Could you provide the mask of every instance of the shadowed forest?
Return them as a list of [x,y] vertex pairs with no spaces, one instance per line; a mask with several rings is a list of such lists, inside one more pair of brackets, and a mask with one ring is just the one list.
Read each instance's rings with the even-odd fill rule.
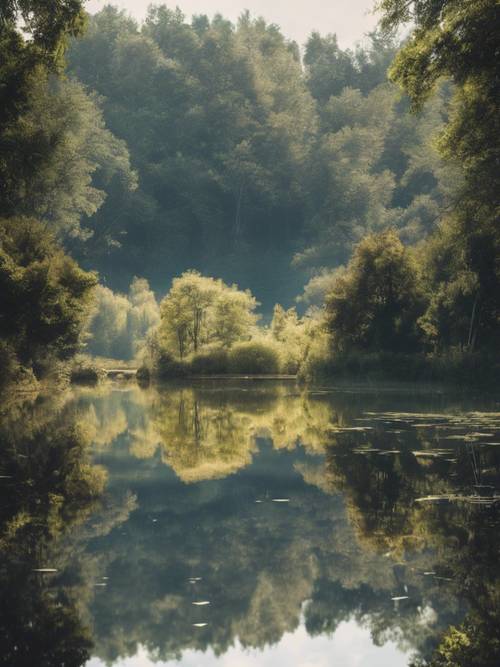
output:
[[[500,293],[498,202],[499,121],[497,72],[499,13],[495,0],[425,3],[384,0],[379,5],[380,26],[355,49],[340,49],[334,33],[313,32],[303,46],[289,41],[276,25],[244,13],[235,25],[218,15],[185,17],[180,10],[153,4],[141,25],[111,4],[90,17],[78,1],[7,0],[1,6],[0,121],[0,352],[4,379],[42,378],[77,353],[134,362],[148,373],[164,377],[204,373],[298,373],[307,378],[388,371],[397,376],[438,379],[494,376],[498,368]],[[90,363],[79,359],[76,374]],[[411,23],[409,37],[397,37]]]

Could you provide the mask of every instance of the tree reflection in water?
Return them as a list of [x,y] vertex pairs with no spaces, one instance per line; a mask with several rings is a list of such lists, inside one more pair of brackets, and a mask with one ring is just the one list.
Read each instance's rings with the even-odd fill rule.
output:
[[[13,647],[42,656],[36,664],[82,665],[90,652],[110,663],[145,646],[154,659],[179,659],[187,649],[212,650],[219,656],[236,644],[263,650],[303,624],[311,636],[332,635],[343,620],[368,628],[376,645],[392,640],[415,664],[432,658],[435,665],[498,665],[498,512],[495,504],[449,501],[449,496],[493,495],[499,472],[499,449],[485,442],[500,440],[500,416],[484,408],[439,396],[384,392],[305,392],[292,385],[232,385],[224,384],[145,389],[110,384],[11,409],[2,423],[2,505],[2,584],[6,594],[1,628],[10,664],[29,664]],[[58,573],[41,575],[34,568],[55,567]],[[438,501],[415,501],[431,495],[446,496]]]

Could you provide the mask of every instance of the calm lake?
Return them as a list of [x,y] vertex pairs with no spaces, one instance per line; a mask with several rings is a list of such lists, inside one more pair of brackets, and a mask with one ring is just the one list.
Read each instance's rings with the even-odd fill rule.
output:
[[447,629],[466,621],[481,632],[497,632],[500,594],[500,495],[500,402],[493,397],[455,395],[437,390],[383,386],[304,389],[292,382],[252,381],[206,381],[195,384],[142,389],[132,383],[111,383],[92,388],[78,388],[32,400],[9,397],[1,415],[1,613],[2,665],[86,665],[92,667],[201,666],[401,667],[429,658]]

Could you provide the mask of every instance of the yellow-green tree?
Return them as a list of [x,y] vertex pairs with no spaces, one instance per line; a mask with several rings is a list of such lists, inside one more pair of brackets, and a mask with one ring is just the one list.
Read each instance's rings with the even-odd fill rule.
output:
[[249,338],[257,319],[254,311],[258,303],[249,292],[240,291],[235,285],[229,287],[222,280],[206,277],[195,271],[188,271],[173,280],[171,289],[160,305],[161,323],[159,331],[160,341],[165,349],[175,354],[182,360],[190,352],[198,353],[204,346],[211,344],[221,347],[229,347],[236,341]]

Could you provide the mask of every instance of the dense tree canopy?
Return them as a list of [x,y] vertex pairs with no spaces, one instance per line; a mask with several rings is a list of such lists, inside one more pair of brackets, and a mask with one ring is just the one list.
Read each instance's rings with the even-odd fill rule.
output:
[[92,289],[97,281],[95,274],[84,271],[58,247],[53,238],[42,223],[28,218],[0,219],[0,336],[14,351],[22,363],[29,365],[33,362],[38,368],[52,357],[68,358],[79,348],[81,331],[86,317]]
[[249,292],[239,291],[236,286],[227,286],[223,281],[203,276],[195,271],[189,271],[173,281],[172,287],[160,305],[161,316],[162,320],[159,335],[163,346],[182,359],[190,352],[198,353],[203,348],[212,344],[228,348],[236,341],[249,339],[258,317],[253,313],[258,303]]
[[368,236],[356,247],[352,258],[347,267],[338,269],[328,293],[326,303],[328,324],[332,333],[334,348],[342,352],[352,349],[371,351],[411,351],[416,349],[419,337],[416,319],[423,313],[423,299],[419,289],[415,266],[411,257],[393,230],[378,235]]
[[500,8],[496,0],[419,2],[404,2],[400,0],[383,0],[380,4],[383,13],[383,25],[390,29],[410,20],[415,25],[408,41],[398,54],[390,70],[391,77],[405,89],[416,109],[421,108],[442,77],[450,77],[455,86],[448,122],[441,133],[439,145],[442,154],[448,161],[459,163],[463,176],[463,185],[458,191],[455,203],[443,224],[443,236],[450,245],[443,249],[445,255],[451,256],[451,266],[443,261],[434,273],[439,294],[440,305],[436,307],[448,321],[457,317],[459,324],[450,337],[458,338],[462,321],[468,318],[470,323],[469,346],[498,347],[500,312],[500,276],[498,258],[500,254],[499,216],[500,208],[500,184],[498,166],[500,159],[500,123],[498,109],[500,86],[498,75],[498,44],[500,29]]
[[373,33],[365,49],[341,50],[334,36],[311,35],[301,64],[296,45],[286,40],[277,27],[243,14],[236,26],[220,17],[194,17],[190,23],[181,13],[162,6],[152,7],[142,27],[114,7],[107,7],[90,19],[86,36],[72,44],[68,57],[72,74],[103,96],[104,119],[112,132],[127,142],[140,187],[131,193],[116,181],[110,185],[106,202],[88,222],[95,235],[88,244],[73,247],[86,266],[97,266],[113,285],[123,290],[133,275],[146,275],[155,290],[163,291],[166,277],[174,277],[190,267],[246,285],[259,295],[268,314],[276,300],[291,301],[311,269],[334,266],[348,258],[353,246],[368,231],[379,230],[389,223],[401,229],[405,240],[414,243],[435,227],[439,207],[447,203],[456,181],[433,147],[432,138],[446,113],[447,89],[443,90],[429,109],[416,118],[407,115],[408,104],[386,80],[386,70],[397,48],[395,38]]

